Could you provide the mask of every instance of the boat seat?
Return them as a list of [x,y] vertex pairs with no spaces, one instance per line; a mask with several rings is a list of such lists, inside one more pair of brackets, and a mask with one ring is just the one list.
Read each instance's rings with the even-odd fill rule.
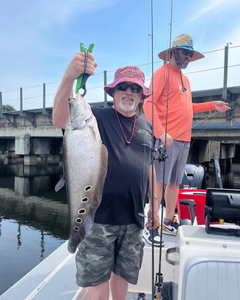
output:
[[183,278],[182,295],[181,300],[223,300],[240,300],[240,259],[233,258],[235,259],[216,257],[195,257],[188,260],[185,266],[184,274]]

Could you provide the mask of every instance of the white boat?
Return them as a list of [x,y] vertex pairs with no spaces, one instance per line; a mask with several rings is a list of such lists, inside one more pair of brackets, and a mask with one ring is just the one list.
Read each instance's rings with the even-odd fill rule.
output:
[[[75,275],[76,271],[75,258],[75,254],[69,254],[67,247],[67,242],[66,242],[52,253],[33,269],[3,294],[0,296],[0,300],[8,300],[23,299],[27,300],[34,299],[42,299],[83,300],[89,300],[86,288],[81,288],[76,284]],[[143,261],[137,285],[129,285],[129,290],[128,299],[134,299],[133,295],[138,292],[143,292],[149,295],[152,293],[152,279],[151,275],[152,257],[152,247],[146,243],[144,249],[144,254]],[[174,281],[174,266],[170,265],[164,260],[163,264],[164,280],[169,281]],[[167,248],[171,248],[176,246],[177,237],[167,236],[164,239],[165,245],[163,249],[163,256],[165,256],[166,250]],[[155,247],[154,251],[155,255],[155,270],[158,270],[159,260],[159,248]]]
[[[184,225],[179,227],[179,231],[177,236],[163,235],[164,245],[162,249],[162,256],[161,271],[163,274],[163,285],[169,287],[169,296],[161,297],[165,300],[240,300],[240,237],[209,234],[206,231],[204,225]],[[89,300],[87,289],[78,287],[75,281],[76,266],[75,265],[75,255],[67,252],[67,242],[66,242],[2,295],[0,300],[31,299],[38,300],[56,299],[69,300]],[[144,257],[137,285],[129,285],[129,289],[127,300],[141,298],[137,298],[138,293],[145,293],[147,299],[154,299],[152,295],[152,247],[146,243],[144,250]],[[159,269],[159,248],[154,247],[154,278]],[[224,225],[214,225],[223,228],[232,228],[237,229],[240,233],[239,226],[226,224]]]

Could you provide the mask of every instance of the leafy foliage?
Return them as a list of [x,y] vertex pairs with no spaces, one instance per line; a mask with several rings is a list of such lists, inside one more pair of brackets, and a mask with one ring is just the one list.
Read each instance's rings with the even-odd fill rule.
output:
[[14,107],[10,105],[6,104],[8,105],[2,105],[2,108],[3,112],[14,111],[16,111]]

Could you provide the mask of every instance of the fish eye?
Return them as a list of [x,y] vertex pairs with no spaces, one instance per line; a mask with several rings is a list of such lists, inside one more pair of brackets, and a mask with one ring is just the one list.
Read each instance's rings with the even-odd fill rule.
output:
[[82,219],[80,218],[78,218],[74,221],[77,223],[81,224],[82,223]]
[[81,201],[84,203],[88,202],[89,200],[89,198],[88,197],[84,197],[84,199],[83,197]]
[[92,188],[93,187],[89,185],[85,187],[84,190],[87,191],[91,190]]
[[85,214],[86,213],[86,209],[82,208],[84,209],[80,209],[78,212],[78,214]]
[[79,231],[79,229],[76,225],[74,228],[75,231]]

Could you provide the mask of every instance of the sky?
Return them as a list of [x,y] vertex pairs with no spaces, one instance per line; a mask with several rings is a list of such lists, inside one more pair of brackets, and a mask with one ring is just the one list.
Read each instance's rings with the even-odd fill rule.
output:
[[152,72],[152,59],[154,71],[162,66],[163,62],[158,57],[158,53],[168,48],[176,36],[183,33],[187,33],[193,37],[195,50],[205,54],[205,58],[189,64],[188,68],[184,70],[191,83],[192,91],[219,88],[223,87],[224,47],[229,44],[228,79],[228,86],[240,86],[240,0],[152,0],[153,6],[153,19],[151,19],[151,0],[40,0],[36,1],[18,0],[0,1],[0,92],[2,92],[2,104],[9,104],[19,111],[20,107],[20,86],[23,90],[23,109],[43,108],[43,83],[46,83],[46,107],[52,107],[55,95],[68,65],[75,53],[79,51],[79,43],[83,42],[87,49],[90,43],[95,43],[93,54],[98,65],[93,76],[88,79],[87,86],[88,91],[85,97],[88,102],[103,101],[104,71],[107,70],[107,83],[112,82],[114,74],[117,68],[129,65],[137,65],[145,74],[147,87],[150,83]]

